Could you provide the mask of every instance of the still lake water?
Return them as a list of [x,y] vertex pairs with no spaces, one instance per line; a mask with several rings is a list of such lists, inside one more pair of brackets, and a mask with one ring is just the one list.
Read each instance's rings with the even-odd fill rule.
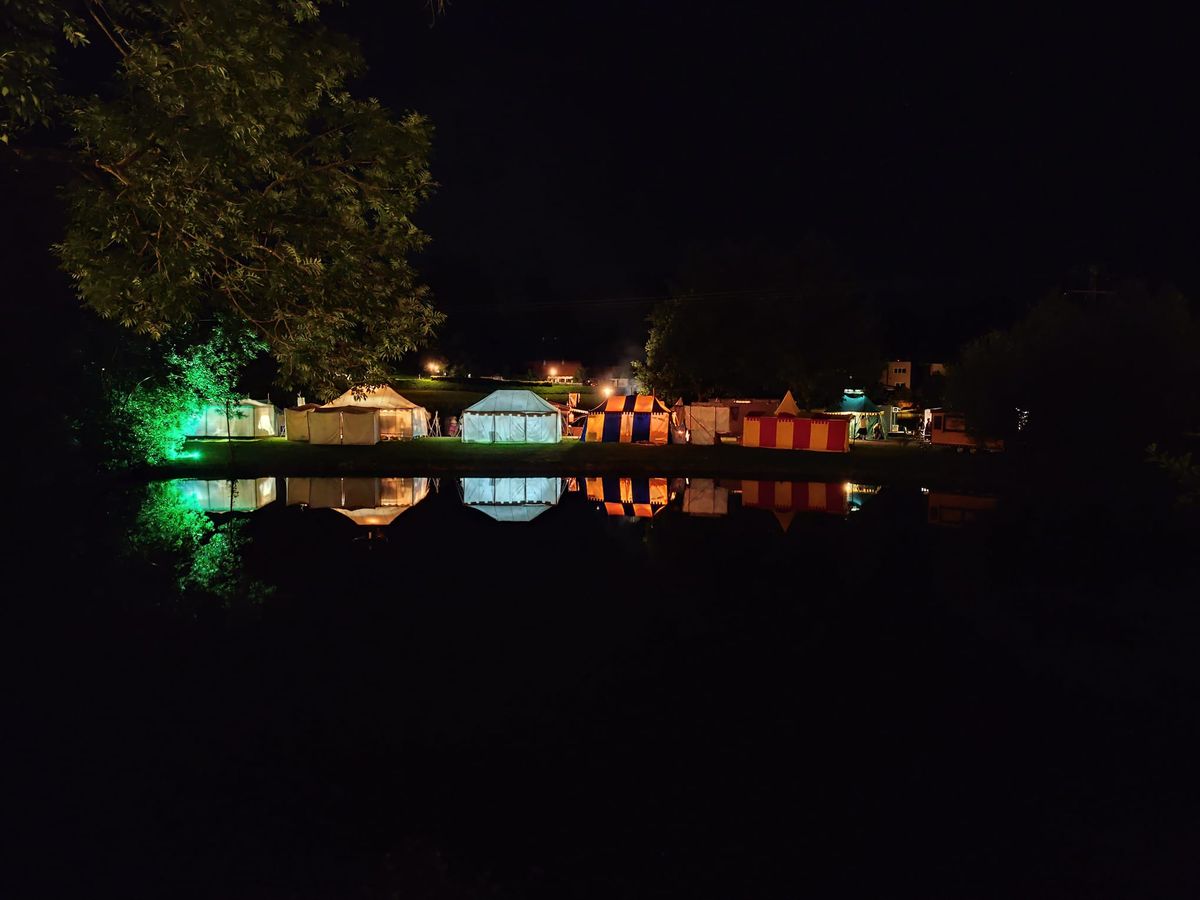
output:
[[7,660],[29,696],[14,727],[23,826],[13,869],[47,895],[255,897],[1164,897],[1200,895],[1200,730],[1196,537],[1165,499],[1125,484],[1032,484],[996,497],[892,486],[661,478],[498,478],[272,478],[139,484],[42,511],[24,597],[29,608]]

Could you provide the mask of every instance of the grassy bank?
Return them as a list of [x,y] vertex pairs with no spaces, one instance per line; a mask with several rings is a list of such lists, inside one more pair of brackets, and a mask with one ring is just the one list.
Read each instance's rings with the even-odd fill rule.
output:
[[920,447],[870,443],[857,445],[848,455],[722,446],[669,445],[664,447],[566,442],[555,445],[495,445],[465,444],[456,439],[430,438],[407,442],[390,442],[364,447],[319,446],[276,439],[253,441],[200,440],[188,442],[187,452],[194,455],[153,470],[154,477],[244,477],[268,475],[403,475],[522,474],[579,475],[583,474],[701,476],[923,485],[982,489],[1003,485],[1010,467],[1003,456],[973,456]]
[[481,379],[421,378],[400,379],[392,382],[392,386],[405,397],[431,411],[437,411],[444,421],[448,416],[461,414],[462,410],[496,390],[528,390],[550,401],[566,403],[568,392],[581,393],[580,406],[584,408],[593,407],[601,402],[602,397],[595,388],[578,385],[554,385]]

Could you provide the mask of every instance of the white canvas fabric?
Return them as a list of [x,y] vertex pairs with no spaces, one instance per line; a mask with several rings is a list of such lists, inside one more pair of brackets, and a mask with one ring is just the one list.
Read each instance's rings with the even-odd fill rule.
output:
[[498,390],[464,410],[462,417],[462,441],[467,442],[496,443],[556,443],[562,440],[561,416],[555,407],[534,393],[526,390]]
[[207,408],[186,427],[188,437],[271,437],[277,433],[277,410],[272,404],[247,398],[231,406],[228,412],[223,405],[213,405]]
[[557,477],[470,477],[461,480],[462,499],[465,504],[486,514],[498,521],[512,521],[527,522],[558,503],[562,490],[562,480]]
[[427,436],[429,415],[427,410],[405,398],[389,386],[385,385],[370,390],[360,397],[355,398],[353,390],[344,393],[324,407],[355,407],[375,409],[379,411],[379,425],[380,437],[384,439],[408,439]]
[[340,410],[317,409],[309,412],[309,424],[310,444],[340,444],[342,419]]
[[726,406],[704,405],[690,405],[685,408],[685,417],[691,443],[702,445],[711,445],[716,443],[717,434],[730,432],[730,409]]
[[345,445],[373,445],[378,443],[380,439],[379,414],[378,410],[348,408],[342,412],[342,430],[341,443]]
[[286,409],[284,414],[286,440],[305,442],[309,441],[309,413],[315,406],[309,405],[304,407]]

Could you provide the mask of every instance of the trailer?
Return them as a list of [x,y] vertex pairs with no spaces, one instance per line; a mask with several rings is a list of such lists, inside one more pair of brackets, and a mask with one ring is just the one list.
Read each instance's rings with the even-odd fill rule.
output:
[[990,451],[1002,451],[1005,443],[1000,439],[986,438],[980,439],[968,433],[965,416],[961,413],[943,408],[926,409],[926,425],[925,432],[930,445],[935,446],[955,448],[960,452],[967,450],[974,452],[979,449]]

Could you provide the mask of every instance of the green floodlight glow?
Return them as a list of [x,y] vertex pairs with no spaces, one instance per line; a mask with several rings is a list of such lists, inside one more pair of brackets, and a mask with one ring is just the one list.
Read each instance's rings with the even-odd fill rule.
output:
[[245,533],[246,520],[235,517],[224,517],[219,521],[203,509],[209,501],[208,482],[193,480],[153,482],[146,486],[146,495],[129,537],[130,546],[136,553],[149,557],[166,557],[174,568],[177,588],[181,594],[198,593],[216,597],[227,603],[239,599],[258,601],[271,593],[271,587],[246,576],[241,556],[250,539]]

